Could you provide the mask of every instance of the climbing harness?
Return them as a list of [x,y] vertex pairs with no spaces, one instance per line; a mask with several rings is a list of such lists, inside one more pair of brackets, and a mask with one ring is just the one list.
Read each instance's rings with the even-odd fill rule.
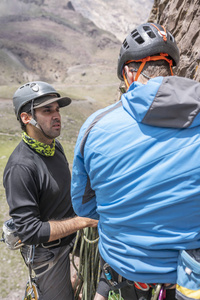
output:
[[[98,248],[98,243],[97,243],[99,239],[98,232],[97,228],[90,228],[90,227],[78,231],[76,237],[76,238],[72,252],[72,256],[71,260],[74,267],[77,272],[77,278],[73,287],[75,300],[78,300],[81,294],[81,299],[89,300],[93,300],[96,292],[100,277],[100,260]],[[79,266],[77,267],[75,263],[75,256],[79,256]]]
[[[142,283],[134,281],[130,281],[126,279],[122,280],[123,279],[121,275],[118,275],[118,282],[114,281],[113,278],[112,269],[108,263],[103,264],[103,270],[105,277],[107,281],[110,286],[110,290],[108,298],[108,300],[124,300],[122,297],[121,293],[121,289],[124,287],[128,286],[132,286],[134,285],[136,289],[143,290],[141,291],[148,292],[151,288],[151,300],[164,300],[166,297],[166,289],[170,288],[174,285],[173,284],[166,287],[164,284],[152,284]],[[144,300],[145,300],[145,296],[144,295]]]

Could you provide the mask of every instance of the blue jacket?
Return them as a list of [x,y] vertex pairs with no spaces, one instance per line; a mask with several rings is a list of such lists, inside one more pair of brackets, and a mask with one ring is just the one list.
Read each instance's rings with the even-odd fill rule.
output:
[[200,248],[200,102],[200,84],[192,80],[174,76],[174,77],[159,77],[152,79],[145,85],[136,82],[132,84],[127,93],[123,94],[120,101],[91,115],[83,125],[80,131],[76,146],[72,174],[72,201],[75,212],[81,216],[95,218],[99,218],[98,228],[100,237],[99,244],[99,250],[102,257],[114,270],[127,279],[147,283],[176,283],[177,256],[180,249],[189,249]]

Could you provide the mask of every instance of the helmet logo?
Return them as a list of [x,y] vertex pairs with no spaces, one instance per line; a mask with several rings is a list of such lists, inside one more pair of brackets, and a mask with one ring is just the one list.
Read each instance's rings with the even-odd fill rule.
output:
[[31,87],[34,92],[38,92],[39,90],[39,85],[35,83],[32,83],[30,87]]
[[163,31],[158,31],[158,33],[162,38],[163,36],[167,37],[167,32]]

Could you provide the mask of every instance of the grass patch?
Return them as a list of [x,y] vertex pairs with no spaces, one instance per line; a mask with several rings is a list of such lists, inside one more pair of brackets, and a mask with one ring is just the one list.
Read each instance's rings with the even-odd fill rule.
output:
[[0,98],[6,99],[10,99],[11,100],[13,96],[13,95],[19,86],[20,85],[13,85],[7,86],[9,85],[0,85]]

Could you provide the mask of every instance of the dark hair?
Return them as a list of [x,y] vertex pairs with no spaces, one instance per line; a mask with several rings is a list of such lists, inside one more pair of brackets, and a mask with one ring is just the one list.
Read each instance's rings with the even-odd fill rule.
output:
[[19,120],[21,127],[22,130],[25,131],[26,131],[26,125],[22,122],[21,117],[22,116],[20,116],[22,112],[25,112],[31,115],[31,102],[26,103],[24,106],[21,107],[19,114]]
[[[171,72],[169,66],[169,64],[165,61],[150,61],[146,63],[143,69],[141,74],[143,73],[149,77],[151,78],[159,76],[171,76]],[[132,62],[128,64],[128,65],[136,69],[139,69],[141,63],[136,62]]]

